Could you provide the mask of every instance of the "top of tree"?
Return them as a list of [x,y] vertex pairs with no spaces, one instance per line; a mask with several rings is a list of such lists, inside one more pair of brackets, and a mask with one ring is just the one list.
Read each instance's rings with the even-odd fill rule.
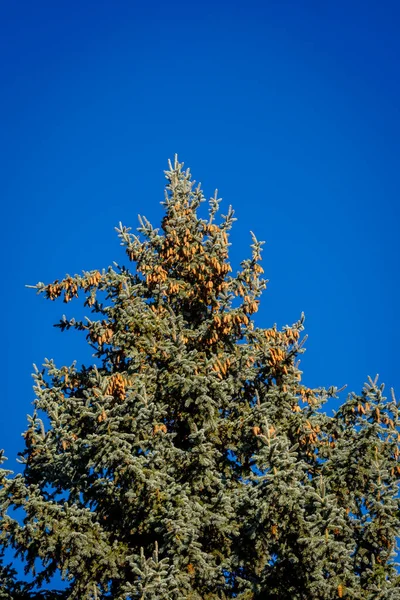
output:
[[[367,600],[400,598],[400,589],[395,560],[399,530],[399,429],[398,404],[393,396],[387,401],[377,380],[369,380],[360,395],[350,394],[337,413],[329,417],[320,407],[339,390],[304,386],[298,360],[302,350],[303,319],[281,329],[256,327],[253,317],[266,284],[260,264],[262,243],[253,236],[251,253],[234,276],[228,259],[229,235],[234,219],[232,208],[216,223],[220,201],[216,195],[210,200],[208,219],[200,219],[198,209],[204,198],[200,187],[195,187],[188,171],[176,160],[166,173],[165,215],[158,230],[142,217],[137,236],[121,224],[117,230],[133,269],[117,265],[35,286],[50,301],[61,297],[66,304],[81,294],[93,316],[82,321],[63,317],[57,325],[62,331],[73,329],[83,332],[97,359],[91,367],[57,366],[52,359],[34,373],[36,400],[20,456],[25,468],[20,476],[1,470],[0,509],[0,537],[3,546],[12,546],[33,576],[32,585],[17,580],[14,572],[3,568],[3,597],[42,599],[54,573],[60,572],[67,588],[49,593],[54,597],[77,599],[193,599],[292,600],[346,598]],[[23,523],[14,517],[11,508],[23,508]]]

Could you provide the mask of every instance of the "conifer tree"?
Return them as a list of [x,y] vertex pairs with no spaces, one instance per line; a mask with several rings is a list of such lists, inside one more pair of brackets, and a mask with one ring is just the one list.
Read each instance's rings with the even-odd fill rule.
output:
[[[158,230],[142,217],[137,236],[121,224],[117,231],[131,264],[92,271],[35,286],[48,300],[82,298],[92,317],[81,320],[63,317],[57,325],[63,333],[74,328],[85,336],[96,357],[91,366],[57,366],[52,359],[34,373],[36,398],[25,436],[22,474],[1,470],[0,509],[0,543],[15,550],[33,576],[34,584],[19,583],[6,566],[1,572],[4,598],[46,598],[44,590],[56,571],[66,580],[67,589],[47,596],[68,599],[218,600],[330,600],[336,598],[363,600],[400,598],[400,583],[395,561],[399,531],[399,406],[393,395],[387,400],[377,379],[368,381],[361,394],[350,394],[335,415],[329,417],[320,407],[339,390],[305,387],[299,365],[304,317],[289,327],[257,327],[254,319],[265,284],[260,264],[262,245],[253,234],[251,253],[234,276],[228,259],[229,233],[235,219],[232,208],[216,223],[220,201],[217,194],[210,200],[208,218],[200,218],[198,209],[205,197],[176,158],[166,173],[165,215]],[[14,516],[12,508],[23,508],[24,522]]]

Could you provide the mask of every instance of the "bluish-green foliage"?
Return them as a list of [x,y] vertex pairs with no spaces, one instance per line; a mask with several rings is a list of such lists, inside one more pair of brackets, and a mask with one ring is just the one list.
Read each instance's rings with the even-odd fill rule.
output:
[[[71,276],[47,285],[39,283],[36,289],[52,301],[62,296],[65,303],[82,294],[93,318],[82,321],[61,319],[60,330],[79,329],[96,352],[96,366],[78,369],[75,365],[59,367],[49,360],[35,375],[36,408],[25,433],[24,474],[15,476],[3,470],[0,495],[2,544],[15,548],[33,574],[36,588],[17,581],[14,573],[2,567],[3,598],[47,598],[40,590],[57,571],[67,581],[67,590],[49,596],[76,599],[210,600],[214,599],[269,600],[394,599],[400,597],[399,579],[394,561],[399,531],[399,436],[398,403],[383,396],[383,387],[371,379],[360,395],[351,394],[334,417],[325,415],[320,406],[338,390],[305,388],[297,360],[302,351],[303,319],[282,329],[256,327],[253,320],[265,282],[260,264],[261,244],[253,237],[251,257],[243,261],[239,273],[231,275],[228,235],[234,219],[231,208],[217,225],[218,198],[211,198],[207,221],[196,214],[204,195],[177,161],[166,174],[165,216],[159,231],[142,218],[138,237],[121,225],[117,231],[134,268],[118,267]],[[11,507],[21,507],[26,515],[22,524],[13,518]]]

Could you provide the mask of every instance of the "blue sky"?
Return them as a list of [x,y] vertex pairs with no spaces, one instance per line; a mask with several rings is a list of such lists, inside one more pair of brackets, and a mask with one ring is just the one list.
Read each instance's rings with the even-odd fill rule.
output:
[[307,352],[302,361],[306,386],[348,385],[348,390],[360,391],[367,376],[379,373],[382,380],[400,392],[398,364],[399,314],[398,304],[399,92],[399,5],[395,2],[320,2],[302,1],[194,2],[78,1],[21,1],[0,3],[1,148],[3,215],[3,315],[6,337],[2,347],[6,383],[2,394],[3,417],[0,421],[0,443],[14,468],[32,401],[31,365],[53,357],[60,366],[76,359],[89,365],[91,358],[83,338],[76,333],[62,334],[51,326],[64,313],[74,316],[74,304],[48,303],[24,285],[51,281],[68,273],[104,267],[124,257],[114,230],[119,221],[136,228],[138,212],[145,215],[157,226],[162,218],[163,170],[177,152],[209,197],[217,187],[223,199],[222,212],[232,203],[238,219],[231,238],[233,265],[249,255],[250,230],[265,241],[263,266],[269,282],[256,323],[265,327],[295,322],[303,310],[306,314]]

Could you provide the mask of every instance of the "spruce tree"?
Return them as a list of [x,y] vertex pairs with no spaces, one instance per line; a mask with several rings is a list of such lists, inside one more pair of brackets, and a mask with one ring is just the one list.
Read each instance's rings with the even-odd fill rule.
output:
[[[96,357],[91,366],[57,366],[52,359],[34,373],[36,398],[25,436],[22,474],[1,470],[0,511],[1,544],[13,548],[25,561],[36,585],[16,581],[15,573],[3,566],[3,598],[127,599],[160,600],[263,599],[267,600],[400,599],[400,583],[395,561],[399,529],[399,406],[393,395],[387,400],[377,379],[368,381],[361,394],[350,394],[335,415],[329,417],[320,407],[339,392],[335,387],[311,389],[304,385],[298,359],[303,349],[303,317],[291,326],[256,327],[255,316],[265,284],[260,264],[262,244],[253,236],[250,258],[244,260],[235,276],[228,261],[229,233],[235,219],[232,208],[216,222],[220,202],[216,194],[210,201],[208,217],[199,218],[203,194],[177,160],[166,173],[165,215],[159,230],[141,218],[137,236],[121,224],[117,231],[131,267],[117,265],[35,286],[48,300],[82,298],[92,317],[81,320],[62,318],[57,325],[62,332],[73,329],[83,332]],[[43,590],[57,571],[67,581],[67,589],[47,596]],[[23,508],[24,522],[14,517],[12,508]]]

